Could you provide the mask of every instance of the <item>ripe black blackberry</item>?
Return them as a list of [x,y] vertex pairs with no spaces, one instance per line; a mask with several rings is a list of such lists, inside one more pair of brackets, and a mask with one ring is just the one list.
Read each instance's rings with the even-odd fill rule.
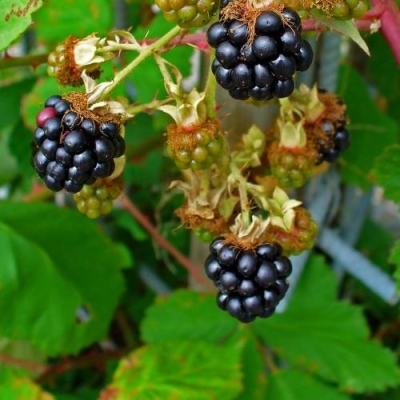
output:
[[92,119],[79,114],[73,107],[72,103],[58,96],[51,96],[46,100],[44,109],[39,112],[36,118],[37,126],[33,140],[36,148],[33,160],[34,168],[50,190],[57,191],[64,189],[69,192],[76,193],[80,191],[85,184],[92,184],[99,178],[109,177],[115,169],[114,159],[123,155],[125,148],[125,141],[120,135],[120,126],[114,122],[108,121],[99,123]]
[[[313,53],[310,44],[301,37],[301,19],[295,11],[285,8],[280,15],[273,10],[261,12],[256,18],[253,27],[243,20],[220,18],[220,21],[213,24],[207,29],[207,39],[210,46],[216,49],[212,70],[219,85],[228,91],[233,98],[243,100],[250,98],[261,101],[269,100],[274,97],[282,98],[290,95],[294,89],[293,77],[296,71],[306,71],[312,63]],[[228,7],[229,2],[223,4]]]
[[239,321],[247,323],[252,321],[257,317],[265,318],[271,316],[279,302],[284,297],[289,285],[286,279],[291,274],[292,268],[290,260],[282,255],[281,246],[275,243],[265,243],[258,246],[253,250],[247,250],[239,249],[233,245],[224,243],[224,238],[218,237],[211,242],[210,249],[210,254],[205,263],[205,270],[208,277],[212,280],[219,290],[217,297],[217,305]]
[[349,132],[346,128],[344,123],[336,124],[338,125],[333,124],[329,121],[322,121],[321,126],[322,130],[326,135],[325,140],[320,140],[319,145],[319,150],[318,154],[317,163],[318,165],[324,161],[331,163],[337,160],[337,159],[343,151],[347,149],[350,144],[350,136]]

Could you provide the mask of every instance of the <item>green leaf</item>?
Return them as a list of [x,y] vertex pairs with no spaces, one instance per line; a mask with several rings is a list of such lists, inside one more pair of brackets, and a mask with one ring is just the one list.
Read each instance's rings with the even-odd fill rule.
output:
[[358,29],[355,24],[353,20],[348,20],[342,21],[334,18],[328,17],[320,12],[316,10],[312,11],[316,21],[317,22],[321,23],[331,29],[338,32],[342,35],[351,39],[368,55],[370,55],[370,50],[369,52],[368,46],[364,40],[361,36]]
[[[136,163],[129,163],[126,167],[124,176],[126,181],[140,186],[147,187],[154,185],[160,184],[161,176],[163,171],[163,167],[165,162],[165,158],[161,152],[155,150],[148,153],[144,159],[140,160]],[[143,171],[147,171],[144,175]]]
[[216,305],[215,295],[194,292],[187,290],[178,290],[168,297],[159,297],[154,305],[148,308],[141,327],[141,336],[144,341],[148,343],[160,343],[170,340],[200,340],[212,342],[216,342],[228,336],[237,326],[237,322],[225,313],[220,310]]
[[389,262],[390,262],[396,265],[396,270],[394,274],[394,277],[397,283],[397,289],[400,294],[400,240],[398,240],[395,244],[390,255]]
[[[22,104],[21,115],[26,126],[33,131],[36,129],[36,114],[42,109],[47,98],[53,95],[60,95],[69,92],[73,89],[67,86],[66,87],[60,86],[54,78],[47,77],[38,79],[32,89],[23,99]],[[75,87],[73,90],[77,90]]]
[[[94,222],[71,210],[61,209],[49,204],[23,204],[2,202],[0,209],[0,251],[2,255],[0,273],[0,307],[2,314],[0,321],[0,336],[28,341],[34,346],[49,355],[74,353],[106,335],[109,323],[123,289],[123,284],[120,269],[123,261],[119,252],[99,229]],[[78,316],[83,312],[85,319],[80,322]],[[85,313],[89,314],[87,320]]]
[[[165,98],[166,92],[163,83],[163,78],[154,59],[148,59],[136,68],[131,75],[131,81],[134,85],[137,92],[135,98],[138,102],[145,103],[150,101],[155,98]],[[188,61],[193,53],[194,49],[189,46],[177,46],[162,56],[177,67],[183,76],[189,75],[192,64]],[[149,26],[138,28],[134,33],[135,37],[140,38],[148,37],[149,38],[159,37],[165,34],[167,31],[175,26],[174,24],[166,21],[161,13],[154,18]]]
[[369,331],[365,320],[360,309],[335,299],[331,293],[325,293],[325,284],[329,278],[333,283],[336,278],[319,257],[318,262],[314,261],[306,270],[286,312],[265,321],[258,321],[253,324],[256,331],[265,341],[269,345],[288,362],[293,365],[304,368],[327,380],[338,383],[340,388],[351,392],[380,391],[400,383],[400,375],[394,354],[377,343],[368,339]]
[[0,10],[2,10],[2,15],[0,19],[0,50],[4,49],[31,25],[32,21],[31,14],[37,10],[42,6],[43,2],[40,0],[31,1],[27,2],[26,0],[15,0],[11,1],[7,0],[0,0]]
[[345,101],[350,122],[348,128],[350,132],[352,142],[350,146],[344,153],[342,160],[343,167],[342,172],[343,179],[348,183],[357,185],[365,189],[372,185],[369,176],[374,164],[374,158],[380,155],[386,146],[390,145],[396,142],[398,138],[398,126],[395,121],[383,114],[377,107],[371,98],[370,94],[367,89],[366,83],[361,76],[349,67],[345,66],[340,69],[338,91]]
[[6,400],[54,400],[54,397],[48,393],[42,390],[39,386],[29,379],[24,377],[21,377],[11,370],[9,369],[0,369],[0,398]]
[[71,35],[82,38],[95,32],[102,36],[106,34],[112,27],[113,21],[113,11],[112,4],[107,0],[63,0],[62,8],[57,0],[47,0],[44,7],[35,15],[35,31],[39,40],[50,44],[54,44],[62,41]]
[[113,216],[118,226],[127,230],[130,234],[134,240],[141,241],[148,239],[148,234],[130,214],[125,211],[116,209],[117,210],[113,210]]
[[388,199],[392,200],[396,202],[400,202],[400,181],[398,176],[398,172],[400,169],[400,143],[386,148],[385,150],[375,161],[374,171],[377,183],[384,188],[384,196]]
[[[368,70],[368,76],[372,81],[375,87],[377,87],[379,91],[384,108],[387,113],[399,123],[400,123],[400,115],[398,111],[398,106],[400,103],[400,90],[398,89],[400,86],[400,71],[393,54],[390,48],[387,44],[383,36],[379,34],[374,34],[367,37],[368,45],[371,51],[371,56],[368,60],[367,66]],[[385,74],[381,72],[385,70]]]
[[35,82],[35,79],[28,78],[0,87],[0,108],[2,111],[0,115],[0,126],[3,127],[10,125],[15,124],[20,118],[21,101],[24,95],[31,90]]
[[116,400],[125,400],[129,399],[142,400],[158,399],[169,400],[177,399],[182,400],[191,400],[234,399],[241,390],[240,356],[241,350],[239,346],[227,346],[221,347],[199,341],[193,342],[184,342],[180,341],[155,344],[141,348],[122,360],[114,376],[112,383],[103,393],[105,398]]
[[4,185],[11,182],[18,174],[18,165],[16,159],[10,151],[9,144],[12,133],[9,129],[2,129],[0,132],[0,186]]
[[338,392],[337,389],[330,386],[314,378],[310,375],[296,370],[282,370],[268,376],[267,394],[265,398],[269,400],[308,400],[312,399],[335,400],[348,400],[352,399],[348,395]]
[[266,378],[264,363],[259,343],[253,335],[247,340],[244,346],[241,357],[243,376],[243,390],[235,400],[263,399],[265,398]]

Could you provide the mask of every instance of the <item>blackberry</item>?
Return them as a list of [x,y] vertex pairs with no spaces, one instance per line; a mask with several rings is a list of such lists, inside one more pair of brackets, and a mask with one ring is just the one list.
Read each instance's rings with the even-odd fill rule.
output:
[[205,263],[205,272],[219,290],[217,297],[217,305],[239,321],[247,323],[253,321],[256,317],[265,318],[271,316],[279,302],[284,296],[288,288],[287,278],[292,273],[292,266],[290,260],[282,254],[282,248],[276,243],[264,243],[251,250],[240,249],[229,243],[225,243],[223,237],[218,237],[210,243],[210,254]]
[[52,118],[56,117],[56,113],[53,107],[46,107],[37,114],[36,119],[36,123],[38,127],[42,128],[46,121]]
[[[209,27],[207,31],[207,39],[210,46],[216,49],[215,58],[212,63],[212,72],[220,86],[229,91],[231,97],[240,100],[245,100],[251,98],[258,101],[265,101],[275,97],[280,98],[289,96],[294,91],[294,84],[293,77],[296,71],[306,71],[312,63],[313,53],[310,44],[301,37],[301,20],[298,14],[293,10],[286,8],[279,14],[274,11],[265,11],[260,13],[253,22],[246,23],[241,20],[223,18]],[[254,35],[250,36],[250,23],[254,23]]]
[[162,10],[165,18],[169,21],[177,24],[183,28],[188,29],[194,27],[200,27],[207,24],[218,8],[218,1],[214,0],[155,0],[156,5]]
[[350,144],[350,135],[348,131],[343,125],[338,128],[333,128],[335,129],[329,132],[326,132],[327,136],[322,140],[319,141],[319,149],[318,158],[316,164],[320,164],[324,161],[331,163],[336,161],[343,151],[347,149]]
[[347,118],[345,112],[345,106],[340,98],[334,94],[321,89],[319,89],[318,96],[320,100],[324,105],[325,109],[322,116],[318,119],[316,123],[309,123],[304,126],[311,143],[317,151],[316,164],[320,164],[325,161],[331,163],[337,160],[343,151],[347,149],[350,144],[350,134],[346,127],[347,125]]
[[110,176],[115,168],[114,159],[121,156],[125,149],[125,142],[120,133],[120,126],[112,121],[104,121],[99,128],[98,123],[92,119],[81,115],[74,109],[72,103],[58,96],[50,96],[45,103],[45,108],[38,113],[36,120],[37,126],[33,141],[36,149],[33,160],[34,168],[50,190],[57,191],[64,189],[69,192],[75,193],[80,191],[84,185],[94,183],[96,179]]

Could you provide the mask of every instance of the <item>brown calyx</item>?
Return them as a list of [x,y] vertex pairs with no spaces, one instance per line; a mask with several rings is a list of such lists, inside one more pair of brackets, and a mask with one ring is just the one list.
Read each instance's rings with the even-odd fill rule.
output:
[[[68,36],[62,43],[65,47],[65,52],[63,52],[64,59],[60,62],[57,56],[57,63],[55,71],[55,76],[57,80],[61,85],[66,86],[73,86],[75,87],[80,86],[84,83],[81,77],[82,70],[75,64],[74,49],[75,45],[82,39],[74,36]],[[100,75],[101,71],[98,68],[86,73],[92,78],[97,79]]]
[[228,245],[238,250],[247,251],[255,251],[255,248],[265,242],[264,238],[252,239],[251,240],[247,239],[243,239],[239,238],[236,234],[232,233],[227,233],[221,234],[224,239],[224,244]]
[[167,125],[167,146],[173,151],[177,151],[181,150],[192,151],[198,144],[196,136],[200,131],[206,131],[214,140],[220,131],[221,133],[221,125],[219,119],[207,119],[203,124],[199,125],[193,125],[189,127],[183,127],[174,123]]
[[81,118],[88,118],[93,120],[100,124],[107,122],[113,122],[119,125],[121,124],[121,120],[119,116],[114,114],[99,115],[93,110],[88,109],[87,101],[88,97],[88,94],[83,92],[71,92],[63,96],[63,100],[64,99],[71,103],[72,110],[76,112]]
[[203,218],[199,215],[193,212],[191,212],[187,205],[184,205],[179,208],[175,210],[175,213],[187,229],[194,230],[198,228],[202,228],[216,235],[218,235],[227,230],[228,226],[226,221],[216,212],[214,212],[215,216],[213,219],[209,219]]

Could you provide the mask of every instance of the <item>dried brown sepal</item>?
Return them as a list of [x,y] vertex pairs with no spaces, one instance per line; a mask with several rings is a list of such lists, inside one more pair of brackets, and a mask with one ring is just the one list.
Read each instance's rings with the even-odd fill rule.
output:
[[232,233],[225,233],[220,236],[224,238],[224,245],[227,245],[241,251],[250,251],[254,252],[257,246],[266,243],[266,242],[263,237],[256,239],[245,239],[239,238],[236,234]]
[[114,114],[99,115],[99,114],[89,109],[88,108],[88,94],[81,92],[71,92],[63,96],[63,100],[64,99],[71,103],[71,109],[77,113],[81,119],[87,118],[91,119],[95,121],[99,124],[106,122],[113,122],[121,126],[121,119],[118,115]]
[[[72,86],[76,87],[84,85],[81,75],[82,71],[75,62],[74,51],[75,46],[81,39],[74,36],[69,36],[57,46],[55,52],[50,53],[48,58],[49,72],[51,71],[51,75],[54,75],[58,82],[59,83],[64,86]],[[87,71],[87,75],[96,80],[101,74],[100,67]]]
[[214,217],[210,219],[202,217],[198,212],[193,212],[186,204],[175,210],[175,215],[179,218],[186,229],[194,230],[198,228],[204,229],[210,232],[215,235],[219,235],[222,233],[227,231],[228,227],[228,223],[217,212],[213,211]]
[[202,134],[208,134],[213,141],[221,131],[221,122],[217,119],[208,119],[206,122],[200,125],[194,125],[190,127],[185,127],[185,128],[174,123],[167,125],[167,147],[173,152],[181,150],[192,151],[198,144],[197,135]]

